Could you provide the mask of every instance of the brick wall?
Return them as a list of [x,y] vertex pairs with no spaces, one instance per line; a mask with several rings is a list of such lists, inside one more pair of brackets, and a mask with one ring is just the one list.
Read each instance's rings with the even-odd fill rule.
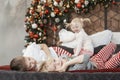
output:
[[105,18],[105,10],[103,6],[97,5],[94,10],[90,10],[90,12],[86,14],[79,14],[73,13],[71,14],[72,18],[71,19],[75,17],[84,17],[82,18],[86,17],[90,18],[92,22],[92,24],[91,25],[87,25],[84,27],[87,33],[90,34],[96,33],[96,32],[104,30],[105,26],[106,25],[107,29],[109,29],[113,31],[118,32],[120,31],[120,2],[118,3],[116,4],[118,5],[112,5],[108,7],[110,8],[107,8],[107,24],[105,24],[104,19],[105,21],[106,16]]

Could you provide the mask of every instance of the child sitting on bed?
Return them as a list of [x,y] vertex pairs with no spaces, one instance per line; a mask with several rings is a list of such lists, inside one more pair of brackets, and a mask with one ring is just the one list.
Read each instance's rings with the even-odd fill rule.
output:
[[52,60],[54,58],[63,57],[70,56],[68,57],[72,56],[71,53],[70,53],[59,47],[51,47],[47,48],[49,47],[45,44],[39,44],[33,43],[28,46],[27,47],[23,52],[24,53],[23,56],[20,56],[13,58],[11,62],[10,61],[10,66],[12,70],[23,71],[32,70],[39,71],[39,69],[41,65],[44,61],[48,59],[48,60]]
[[[104,69],[117,68],[120,64],[120,51],[116,54],[113,56],[112,57],[112,52],[113,54],[116,48],[116,45],[113,43],[109,43],[109,44],[102,48],[97,54],[90,58],[90,59],[87,63],[87,65],[85,69]],[[40,71],[45,72],[54,71],[58,71],[63,72],[70,68],[72,68],[72,67],[71,65],[82,63],[84,61],[82,61],[84,57],[83,55],[80,55],[74,58],[70,58],[70,57],[67,59],[61,59],[57,58],[59,59],[54,59],[54,61],[52,62],[48,61],[43,64],[43,66],[42,66]],[[69,67],[70,65],[71,67]]]
[[[58,43],[61,43],[60,46],[61,47],[64,49],[66,49],[68,51],[72,50],[71,51],[70,53],[74,54],[71,56],[75,57],[79,55],[83,55],[84,56],[83,61],[83,64],[75,64],[74,69],[77,70],[75,69],[80,69],[84,67],[85,66],[84,62],[87,62],[85,61],[90,59],[89,58],[93,55],[94,51],[93,44],[91,39],[84,30],[83,27],[84,27],[84,23],[85,21],[90,22],[90,19],[88,18],[75,18],[69,23],[67,23],[66,27],[71,29],[71,31],[66,31],[68,30],[62,29],[59,33],[59,39],[60,39]],[[73,49],[68,49],[71,48]],[[82,65],[84,66],[81,66]]]
[[[85,21],[90,22],[90,19],[86,18],[75,18],[69,23],[67,23],[66,27],[71,29],[72,32],[68,31],[64,29],[62,29],[59,33],[59,37],[60,39],[58,43],[61,43],[60,46],[65,46],[66,47],[73,48],[74,49],[73,53],[74,51],[74,55],[72,56],[77,56],[81,54],[88,54],[90,56],[94,55],[93,54],[94,49],[93,46],[91,38],[90,38],[84,30],[83,28],[84,24]],[[69,34],[70,32],[71,36],[69,36]],[[63,37],[64,36],[66,37]]]

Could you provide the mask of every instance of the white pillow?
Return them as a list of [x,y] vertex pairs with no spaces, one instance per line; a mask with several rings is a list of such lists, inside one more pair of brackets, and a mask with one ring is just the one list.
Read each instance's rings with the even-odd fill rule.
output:
[[100,46],[101,45],[105,45],[109,43],[110,43],[112,36],[112,31],[108,30],[103,30],[105,31],[98,32],[94,34],[90,35],[91,38],[93,42],[93,46],[96,47]]
[[111,42],[113,42],[117,44],[120,44],[120,32],[113,32],[113,34]]
[[75,34],[73,32],[69,31],[65,30],[67,29],[61,29],[59,32],[59,37],[60,41],[64,42],[72,40],[75,38]]

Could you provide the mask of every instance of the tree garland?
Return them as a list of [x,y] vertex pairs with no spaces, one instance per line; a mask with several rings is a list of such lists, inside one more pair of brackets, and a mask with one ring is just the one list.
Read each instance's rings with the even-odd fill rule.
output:
[[26,32],[29,33],[25,36],[25,40],[27,44],[32,43],[30,42],[43,43],[46,41],[47,35],[46,29],[49,28],[51,28],[55,33],[58,28],[62,28],[64,27],[64,23],[69,22],[70,14],[72,12],[76,12],[78,14],[85,14],[89,13],[90,10],[96,8],[94,7],[98,4],[105,6],[103,7],[108,7],[109,5],[117,3],[114,1],[116,0],[33,0],[31,3],[31,5],[27,10],[25,17],[25,24]]

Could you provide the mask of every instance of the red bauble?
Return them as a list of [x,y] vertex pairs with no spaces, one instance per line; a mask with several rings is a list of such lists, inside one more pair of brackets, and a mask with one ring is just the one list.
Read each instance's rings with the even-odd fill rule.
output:
[[77,3],[76,7],[77,5],[77,8],[81,8],[81,3]]
[[45,10],[45,14],[49,14],[49,10]]
[[54,10],[55,14],[58,14],[60,12],[58,8],[55,8]]
[[35,34],[33,37],[37,39],[39,37],[38,34]]
[[30,38],[33,38],[34,34],[34,33],[30,31],[29,34]]

